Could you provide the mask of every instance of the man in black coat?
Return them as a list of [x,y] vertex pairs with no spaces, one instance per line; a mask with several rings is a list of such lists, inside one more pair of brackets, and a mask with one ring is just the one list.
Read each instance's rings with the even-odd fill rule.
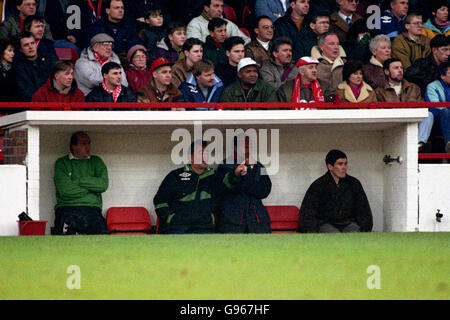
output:
[[274,35],[273,40],[281,36],[289,37],[291,40],[294,39],[305,26],[305,18],[309,11],[309,0],[289,0],[290,7],[287,10],[285,15],[277,19],[274,23]]
[[300,210],[299,220],[300,232],[311,233],[317,232],[322,233],[357,232],[371,232],[373,225],[373,218],[369,203],[363,188],[359,180],[347,174],[347,156],[341,150],[330,150],[325,159],[328,170],[326,174],[314,181],[308,189],[303,200]]
[[246,136],[242,148],[237,137],[234,137],[234,157],[231,159],[226,159],[225,163],[220,165],[218,171],[221,172],[233,172],[244,160],[247,167],[247,174],[241,177],[241,183],[234,188],[226,191],[219,202],[219,217],[216,226],[216,231],[222,233],[271,233],[270,222],[270,218],[267,210],[263,204],[262,199],[266,198],[270,193],[272,185],[270,178],[267,174],[265,167],[259,162],[255,161],[250,152],[250,140]]
[[38,48],[34,37],[30,32],[25,32],[20,35],[18,40],[19,56],[15,67],[16,71],[16,77],[18,93],[22,101],[31,101],[33,94],[46,82],[50,75],[54,64],[57,60],[55,56],[51,55],[44,57]]
[[109,62],[103,65],[102,70],[103,81],[100,85],[92,90],[86,97],[86,102],[137,102],[137,98],[133,91],[129,89],[121,84],[122,78],[121,66],[117,63],[113,62]]
[[431,54],[424,58],[419,59],[406,70],[405,77],[408,81],[416,84],[421,88],[422,96],[424,96],[425,90],[428,84],[438,79],[438,68],[440,64],[448,61],[450,54],[450,36],[445,37],[444,35],[436,35],[430,42],[430,46],[432,51]]

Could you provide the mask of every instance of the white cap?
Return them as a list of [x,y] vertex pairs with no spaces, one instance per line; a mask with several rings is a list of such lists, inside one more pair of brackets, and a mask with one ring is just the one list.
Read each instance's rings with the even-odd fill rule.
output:
[[242,68],[252,65],[256,65],[255,66],[259,67],[259,64],[255,61],[252,59],[248,57],[241,59],[238,64],[237,69],[238,73]]

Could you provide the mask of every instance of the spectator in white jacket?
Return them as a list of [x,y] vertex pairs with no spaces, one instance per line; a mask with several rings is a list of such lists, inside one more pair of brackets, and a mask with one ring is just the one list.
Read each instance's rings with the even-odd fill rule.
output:
[[[186,34],[186,38],[197,38],[205,42],[206,38],[209,34],[208,26],[208,22],[213,18],[222,18],[223,10],[223,0],[204,0],[204,9],[201,15],[192,19],[188,24]],[[229,37],[234,36],[238,36],[244,39],[246,45],[252,40],[244,34],[239,28],[239,27],[230,20],[223,19],[227,21],[227,34]]]
[[[105,33],[100,33],[91,38],[91,46],[83,50],[79,58],[76,62],[74,72],[74,76],[79,89],[83,92],[85,96],[102,82],[103,78],[101,70],[103,65],[108,62],[117,62],[120,66],[120,59],[112,50],[114,39]],[[123,68],[122,69],[122,85],[127,87],[128,83]]]

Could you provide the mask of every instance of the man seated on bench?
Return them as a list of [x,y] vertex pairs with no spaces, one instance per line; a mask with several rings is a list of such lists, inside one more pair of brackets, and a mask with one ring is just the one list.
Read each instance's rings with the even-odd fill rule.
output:
[[341,150],[331,150],[327,155],[325,160],[328,172],[312,183],[306,193],[301,206],[299,218],[300,232],[309,233],[317,232],[322,233],[357,232],[371,232],[373,225],[373,218],[369,203],[363,188],[359,180],[347,174],[347,156]]
[[55,224],[51,234],[109,234],[106,225],[106,221],[102,214],[102,193],[106,191],[108,187],[108,173],[105,165],[101,158],[90,154],[90,150],[91,142],[89,136],[85,133],[80,131],[75,133],[71,136],[70,143],[70,153],[60,158],[55,162],[54,175],[54,181],[56,189]]

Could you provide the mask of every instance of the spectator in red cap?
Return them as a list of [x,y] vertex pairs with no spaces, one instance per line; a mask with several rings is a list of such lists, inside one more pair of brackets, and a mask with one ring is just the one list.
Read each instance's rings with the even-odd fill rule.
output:
[[298,70],[298,74],[295,79],[289,81],[282,85],[277,91],[277,97],[280,102],[292,102],[296,103],[311,102],[339,102],[339,96],[337,96],[334,89],[332,89],[328,83],[317,79],[317,67],[319,62],[316,58],[310,57],[302,57],[297,61],[296,66]]
[[152,78],[152,74],[150,70],[147,66],[147,62],[148,58],[147,50],[144,46],[140,45],[136,45],[131,47],[127,54],[127,60],[129,64],[127,69],[125,72],[127,79],[128,83],[128,87],[136,94],[142,87],[146,85],[150,82]]
[[161,57],[153,61],[150,68],[153,78],[151,82],[142,88],[138,93],[138,102],[143,102],[147,103],[154,102],[181,102],[183,98],[181,91],[175,86],[171,83],[172,79],[172,67],[173,63],[171,63],[165,58]]

